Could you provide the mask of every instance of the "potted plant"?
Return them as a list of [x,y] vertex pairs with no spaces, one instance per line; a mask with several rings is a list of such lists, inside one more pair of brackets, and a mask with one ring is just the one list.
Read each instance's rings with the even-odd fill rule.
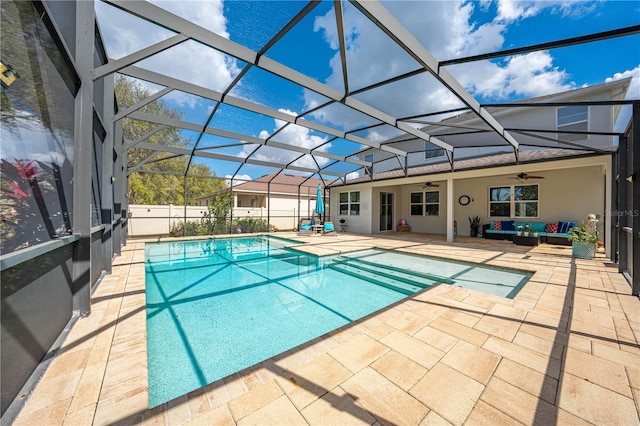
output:
[[470,223],[470,236],[473,237],[477,237],[480,226],[480,217],[476,215],[476,216],[468,218]]
[[595,256],[596,246],[599,241],[597,233],[587,231],[585,222],[582,221],[581,225],[570,229],[568,232],[571,236],[567,238],[572,242],[572,256],[578,258],[591,259]]
[[517,234],[518,236],[522,236],[523,234],[523,228],[524,230],[523,226],[519,225],[517,228]]
[[528,224],[526,224],[524,228],[523,235],[526,237],[530,236],[529,235],[530,225]]

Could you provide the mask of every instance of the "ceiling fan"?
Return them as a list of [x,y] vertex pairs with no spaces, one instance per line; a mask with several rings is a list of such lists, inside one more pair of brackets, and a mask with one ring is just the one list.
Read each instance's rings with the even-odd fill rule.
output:
[[430,182],[426,182],[423,186],[422,184],[422,188],[428,188],[437,187],[441,186],[439,184],[435,184],[429,181]]
[[544,179],[544,177],[542,176],[529,175],[529,174],[522,172],[524,173],[520,173],[513,178],[520,180],[521,181],[525,181],[529,179]]

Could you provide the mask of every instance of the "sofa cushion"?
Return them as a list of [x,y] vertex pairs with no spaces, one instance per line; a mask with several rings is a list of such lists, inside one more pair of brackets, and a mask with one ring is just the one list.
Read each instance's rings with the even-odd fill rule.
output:
[[501,229],[507,231],[513,231],[516,229],[515,226],[515,222],[513,221],[501,221]]
[[558,231],[558,223],[548,223],[545,228],[545,232],[550,233],[557,233]]
[[548,225],[544,222],[532,222],[531,225],[531,230],[534,231],[541,232],[545,231],[546,225]]
[[491,229],[494,230],[502,230],[501,223],[500,221],[494,221],[493,220]]
[[312,226],[310,225],[301,225],[300,228],[302,230],[311,230]]

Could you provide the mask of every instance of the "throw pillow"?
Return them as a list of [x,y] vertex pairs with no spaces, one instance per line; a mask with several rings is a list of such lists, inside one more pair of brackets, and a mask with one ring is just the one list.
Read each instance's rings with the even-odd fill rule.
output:
[[567,223],[562,221],[558,223],[558,232],[561,233],[565,233],[566,231],[566,229]]
[[547,223],[545,228],[545,232],[550,233],[557,233],[558,231],[558,223]]
[[502,230],[501,222],[499,221],[494,221],[493,224],[492,228],[495,230]]
[[567,222],[567,230],[564,232],[570,232],[568,231],[572,229],[572,228],[576,227],[576,223],[574,222]]
[[515,222],[513,221],[502,221],[501,224],[501,228],[502,230],[513,231],[516,229],[515,226]]

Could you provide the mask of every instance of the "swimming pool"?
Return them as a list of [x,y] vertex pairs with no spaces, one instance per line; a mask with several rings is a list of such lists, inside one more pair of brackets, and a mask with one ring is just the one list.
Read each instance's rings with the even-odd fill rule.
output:
[[297,242],[266,236],[178,242],[150,243],[146,245],[146,301],[149,386],[149,405],[153,407],[253,365],[383,308],[438,282],[454,285],[471,284],[490,280],[495,283],[495,273],[503,273],[510,283],[502,285],[513,289],[524,284],[522,275],[490,267],[492,276],[473,276],[472,265],[382,250],[369,250],[328,257],[316,257],[293,249]]

